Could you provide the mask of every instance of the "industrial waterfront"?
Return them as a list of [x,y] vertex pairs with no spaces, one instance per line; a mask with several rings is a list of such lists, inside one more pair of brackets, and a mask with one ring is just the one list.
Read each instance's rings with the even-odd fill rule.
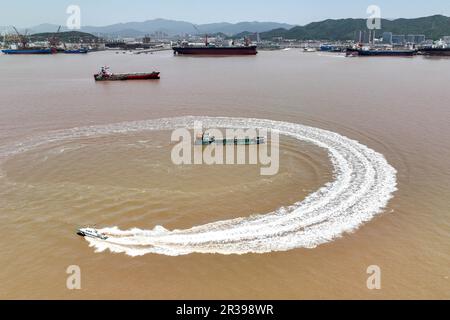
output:
[[[410,56],[417,55],[440,56],[450,56],[450,36],[442,33],[428,38],[425,34],[395,34],[387,29],[381,30],[354,27],[353,31],[347,35],[336,34],[330,39],[321,39],[319,35],[308,38],[294,34],[295,27],[290,30],[274,30],[263,33],[255,32],[243,32],[236,34],[226,34],[218,32],[212,34],[204,33],[196,26],[192,24],[190,33],[171,35],[161,32],[157,32],[143,36],[125,37],[124,33],[137,31],[122,31],[121,35],[107,34],[94,34],[77,31],[62,31],[62,26],[58,27],[56,31],[30,34],[28,28],[21,32],[14,25],[2,31],[2,38],[0,44],[3,54],[13,55],[22,54],[54,54],[58,53],[75,54],[84,54],[94,51],[112,50],[118,53],[146,54],[173,49],[174,54],[221,55],[254,55],[259,50],[267,51],[274,50],[285,50],[300,48],[305,52],[342,52],[351,57],[358,56]],[[442,23],[441,19],[448,19],[444,16],[434,16],[410,21],[411,25],[419,20],[428,20],[434,23]]]

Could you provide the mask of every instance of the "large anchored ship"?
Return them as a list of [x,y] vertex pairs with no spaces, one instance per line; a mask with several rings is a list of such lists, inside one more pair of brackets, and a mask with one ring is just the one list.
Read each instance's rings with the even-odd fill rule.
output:
[[173,46],[174,54],[183,55],[215,55],[220,56],[243,55],[257,55],[257,46],[250,43],[249,39],[245,39],[245,43],[242,45],[235,45],[234,42],[230,45],[226,46],[221,46],[209,43],[207,35],[206,37],[204,45],[196,44],[191,44],[184,40],[180,45]]
[[354,48],[347,48],[346,53],[347,56],[398,56],[409,57],[413,56],[417,54],[417,50],[413,49],[403,49],[381,48],[375,48],[359,47]]

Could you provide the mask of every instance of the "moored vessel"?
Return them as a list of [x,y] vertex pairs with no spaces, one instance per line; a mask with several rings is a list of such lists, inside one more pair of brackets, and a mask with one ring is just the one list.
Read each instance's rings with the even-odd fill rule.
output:
[[57,53],[57,50],[55,48],[37,47],[28,46],[29,42],[28,33],[26,30],[25,34],[22,34],[13,26],[18,38],[18,43],[9,49],[2,50],[3,53],[9,55],[40,55]]
[[67,49],[63,51],[63,53],[68,54],[86,54],[90,51],[87,49],[82,48],[80,49]]
[[419,53],[423,55],[430,56],[450,56],[450,48],[447,43],[441,40],[436,43],[436,44],[429,47],[423,47],[419,49]]
[[340,46],[342,45],[323,44],[321,46],[320,44],[319,50],[323,52],[332,52],[334,53],[341,52],[345,51],[345,47]]
[[406,56],[410,57],[415,55],[417,54],[417,50],[413,49],[380,49],[358,48],[347,48],[346,53],[347,56],[402,56]]
[[208,43],[208,38],[207,36],[204,45],[194,44],[190,44],[184,40],[180,45],[172,47],[174,54],[183,55],[208,55],[225,56],[248,55],[255,55],[258,53],[256,45],[252,45],[248,39],[245,39],[245,45],[235,45],[234,42],[230,45],[226,46],[219,46],[212,44]]
[[220,55],[224,56],[231,55],[257,55],[257,46],[253,46],[218,46],[220,47],[212,46],[205,47],[197,46],[173,47],[174,53],[181,55]]
[[450,48],[424,48],[419,50],[419,53],[423,55],[430,56],[450,56]]
[[5,49],[1,51],[5,54],[11,55],[34,54],[38,55],[43,54],[51,54],[56,53],[56,51],[50,48],[39,49],[25,48],[23,49]]

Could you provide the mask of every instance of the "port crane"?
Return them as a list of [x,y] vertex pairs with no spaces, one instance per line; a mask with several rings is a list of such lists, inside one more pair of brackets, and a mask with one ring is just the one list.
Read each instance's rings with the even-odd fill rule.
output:
[[[208,39],[208,35],[206,32],[205,37],[205,45],[208,46],[209,44]],[[198,33],[200,35],[201,33],[199,29],[196,25],[192,24],[192,25]]]
[[12,27],[17,35],[18,43],[20,47],[20,48],[25,49],[27,46],[29,41],[28,38],[28,30],[25,30],[25,34],[21,34],[14,25]]
[[193,28],[199,33],[197,34],[201,34],[200,30],[198,28],[195,24],[192,24]]
[[[59,26],[56,33],[54,33],[48,38],[48,42],[50,46],[50,47],[54,48],[58,47],[61,42],[59,36],[59,34],[61,30],[61,26]],[[65,48],[65,43],[64,46]]]

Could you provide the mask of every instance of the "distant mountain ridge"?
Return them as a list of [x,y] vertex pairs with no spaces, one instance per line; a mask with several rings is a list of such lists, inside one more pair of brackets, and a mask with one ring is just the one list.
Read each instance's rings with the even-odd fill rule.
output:
[[195,25],[189,22],[160,19],[155,19],[142,22],[121,23],[102,27],[96,27],[90,26],[82,27],[82,31],[97,34],[128,36],[140,36],[157,32],[161,32],[172,36],[186,34],[209,33],[223,33],[229,35],[233,35],[244,31],[255,32],[263,32],[272,30],[278,28],[291,28],[294,26],[285,23],[267,22],[249,22],[229,23],[225,22]]
[[[354,40],[360,30],[367,30],[367,19],[329,19],[320,22],[316,22],[303,26],[297,26],[290,29],[280,28],[261,33],[261,39],[272,39],[276,37],[282,37],[287,39],[304,40]],[[382,29],[375,32],[380,38],[383,32],[391,32],[402,35],[413,34],[423,34],[429,39],[437,40],[442,37],[450,34],[450,18],[442,15],[436,15],[432,16],[410,19],[404,19],[404,18],[392,20],[382,19],[381,23]]]
[[[259,21],[248,22],[230,23],[226,22],[205,24],[195,25],[191,22],[162,19],[154,19],[141,22],[135,22],[119,23],[106,26],[82,26],[80,31],[90,33],[97,36],[124,37],[138,37],[157,32],[161,32],[171,36],[188,34],[207,33],[222,33],[230,36],[239,33],[246,31],[253,32],[264,32],[279,28],[291,29],[293,25],[284,23],[270,22],[257,22]],[[56,32],[58,25],[50,24],[43,24],[29,28],[29,33],[35,33]],[[63,26],[61,31],[67,31],[67,27]],[[21,32],[25,30],[22,27]],[[3,27],[9,29],[8,27]]]
[[[103,37],[139,37],[157,32],[161,32],[171,36],[189,34],[207,33],[212,34],[223,34],[238,37],[249,34],[259,32],[262,39],[272,39],[276,37],[299,40],[355,40],[360,30],[367,30],[366,19],[351,19],[328,19],[323,21],[310,23],[304,26],[296,26],[274,22],[263,22],[215,23],[196,25],[189,22],[161,19],[148,20],[143,22],[120,23],[107,26],[84,26],[80,31]],[[381,37],[383,32],[388,31],[397,34],[423,34],[429,39],[435,40],[450,34],[450,17],[438,15],[409,19],[402,18],[390,20],[382,18],[382,29],[377,31],[377,37]],[[59,26],[51,24],[43,24],[29,29],[29,33],[35,33],[56,32]],[[13,32],[11,27],[0,27],[0,31],[6,31]],[[63,25],[61,31],[68,31]]]

